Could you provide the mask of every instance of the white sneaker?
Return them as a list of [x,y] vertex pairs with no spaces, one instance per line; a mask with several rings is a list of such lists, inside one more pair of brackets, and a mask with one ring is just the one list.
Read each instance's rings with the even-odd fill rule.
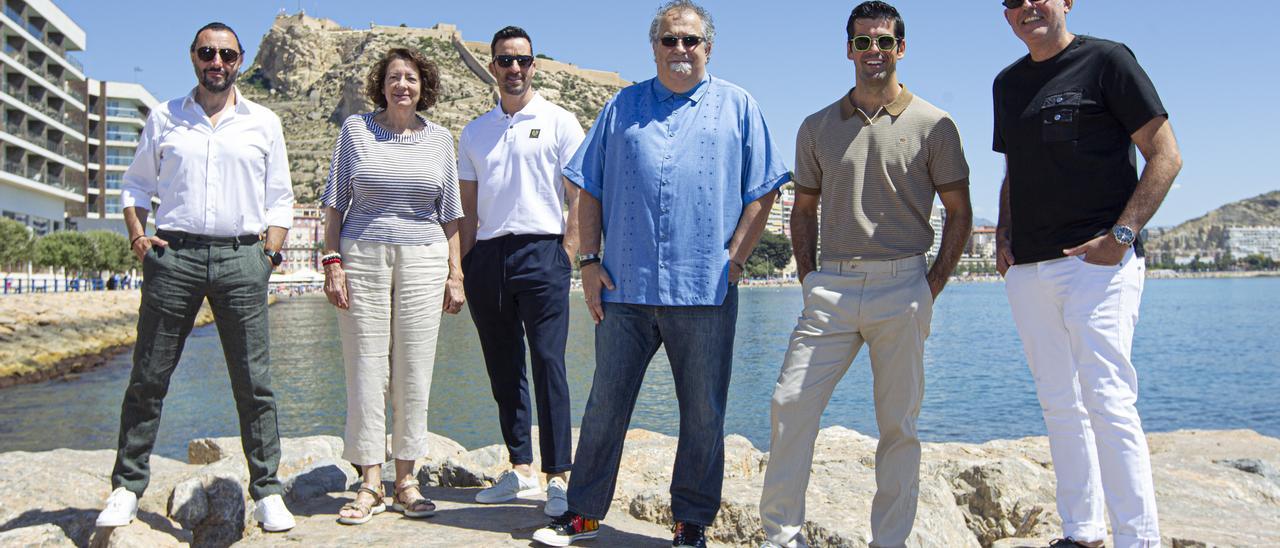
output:
[[135,519],[138,507],[138,498],[134,493],[123,487],[119,487],[112,492],[107,499],[105,507],[96,519],[96,527],[120,527],[125,526]]
[[266,532],[281,532],[289,530],[295,527],[296,523],[293,516],[286,506],[281,496],[273,494],[255,502],[254,518]]
[[513,470],[507,470],[500,478],[496,484],[477,493],[475,498],[476,502],[487,504],[507,502],[522,497],[529,497],[541,493],[541,488],[537,477],[527,478],[517,473]]
[[552,479],[548,482],[547,489],[546,502],[544,506],[544,513],[548,516],[553,517],[557,517],[562,515],[568,511],[567,500],[567,487],[563,479],[557,477]]

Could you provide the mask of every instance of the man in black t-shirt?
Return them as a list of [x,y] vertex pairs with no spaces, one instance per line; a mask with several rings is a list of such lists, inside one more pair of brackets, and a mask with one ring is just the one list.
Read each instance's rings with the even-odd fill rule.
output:
[[[1065,537],[1050,546],[1099,546],[1105,538],[1104,499],[1118,547],[1160,545],[1149,452],[1136,408],[1137,380],[1130,354],[1144,280],[1144,256],[1137,235],[1159,206],[1182,164],[1168,117],[1149,78],[1124,44],[1068,32],[1065,21],[1073,0],[1005,0],[1004,16],[1029,53],[997,75],[994,86],[994,150],[1007,156],[997,236],[997,267],[1004,276],[1013,314],[1034,378],[1050,441]],[[1139,178],[1135,145],[1147,161]]]

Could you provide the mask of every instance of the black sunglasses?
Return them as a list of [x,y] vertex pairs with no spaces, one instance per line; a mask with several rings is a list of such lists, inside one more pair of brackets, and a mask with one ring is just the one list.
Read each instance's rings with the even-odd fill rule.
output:
[[513,63],[518,63],[521,68],[527,68],[533,64],[534,57],[526,55],[497,55],[494,60],[496,64],[500,67],[506,68],[511,67]]
[[671,36],[664,36],[660,39],[660,43],[665,47],[672,48],[676,47],[677,43],[682,43],[686,49],[691,49],[696,47],[703,42],[703,37],[690,35],[681,37]]
[[228,63],[234,63],[239,59],[240,55],[239,51],[227,48],[218,49],[206,46],[198,48],[196,51],[197,58],[203,62],[212,62],[215,56],[220,56],[223,62]]
[[[885,52],[893,51],[897,46],[898,40],[895,36],[886,34],[875,37],[874,41],[879,50]],[[873,42],[873,37],[866,35],[859,35],[850,39],[854,50],[860,52],[869,50]]]
[[1025,4],[1030,3],[1036,3],[1036,4],[1044,2],[1046,0],[1002,0],[1003,6],[1008,9],[1016,9],[1021,7]]

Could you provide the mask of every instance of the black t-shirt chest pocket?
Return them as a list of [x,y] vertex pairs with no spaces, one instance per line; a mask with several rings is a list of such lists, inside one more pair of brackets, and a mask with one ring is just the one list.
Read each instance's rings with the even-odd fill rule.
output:
[[1080,111],[1084,93],[1078,89],[1045,95],[1041,105],[1040,113],[1043,141],[1047,143],[1073,141],[1079,137]]

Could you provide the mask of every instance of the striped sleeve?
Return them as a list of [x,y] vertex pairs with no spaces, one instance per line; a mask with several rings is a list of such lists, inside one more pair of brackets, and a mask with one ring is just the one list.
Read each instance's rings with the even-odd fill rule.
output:
[[463,211],[460,197],[457,166],[454,154],[454,145],[452,137],[447,131],[441,131],[443,143],[442,150],[445,156],[440,163],[444,169],[444,176],[441,181],[441,189],[435,205],[440,224],[443,225],[463,217]]
[[966,160],[959,131],[953,119],[949,116],[944,116],[939,119],[928,137],[929,157],[928,165],[930,177],[934,187],[939,191],[966,186],[969,175],[969,167]]
[[342,212],[346,212],[352,200],[352,190],[351,177],[357,157],[351,133],[353,121],[357,119],[359,115],[353,115],[343,124],[333,152],[329,174],[321,200],[323,205],[334,208]]

